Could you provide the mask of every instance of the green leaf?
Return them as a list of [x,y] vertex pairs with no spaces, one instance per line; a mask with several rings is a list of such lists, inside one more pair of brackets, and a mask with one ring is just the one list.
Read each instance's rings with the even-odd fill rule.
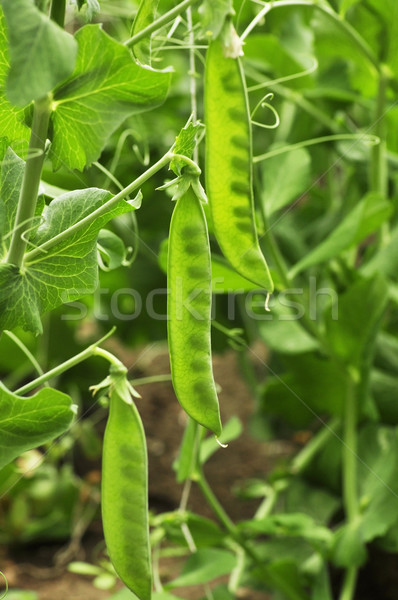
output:
[[367,357],[370,348],[374,341],[377,326],[384,312],[388,299],[388,287],[382,276],[376,276],[372,278],[358,280],[343,294],[339,298],[337,318],[328,311],[325,321],[329,343],[335,355],[352,365],[360,366]]
[[372,370],[370,377],[370,386],[372,395],[375,401],[381,422],[387,424],[394,425],[398,425],[398,413],[397,390],[397,376],[393,375],[377,370]]
[[[234,416],[229,419],[227,423],[223,426],[223,430],[219,440],[222,444],[227,444],[239,438],[243,430],[242,423],[238,417]],[[208,461],[211,456],[218,450],[220,450],[220,446],[214,436],[210,436],[201,443],[200,450],[200,456],[199,454],[201,465]]]
[[298,513],[291,513],[289,514],[281,514],[269,515],[262,519],[255,519],[241,522],[239,526],[244,532],[253,533],[259,535],[264,534],[268,535],[292,537],[299,537],[313,543],[321,543],[327,545],[331,542],[332,535],[331,531],[327,528],[316,523],[313,518],[306,514]]
[[279,560],[275,560],[268,565],[266,574],[259,568],[254,568],[253,573],[259,580],[264,582],[268,585],[274,585],[280,590],[284,592],[286,598],[293,598],[296,600],[308,600],[308,596],[304,589],[303,583],[303,576],[299,571],[297,563],[287,558],[284,558]]
[[235,555],[228,551],[210,548],[200,549],[189,557],[185,564],[181,574],[174,580],[165,585],[166,589],[200,584],[201,585],[223,575],[229,574],[236,567],[236,559]]
[[297,263],[290,272],[290,276],[293,277],[303,270],[309,267],[326,261],[334,257],[347,248],[358,244],[369,235],[378,229],[387,218],[391,215],[392,207],[391,203],[386,200],[377,193],[371,192],[345,217],[326,239]]
[[[138,33],[153,22],[155,19],[158,7],[159,0],[141,0],[140,4],[133,23],[131,31],[131,37]],[[151,65],[151,36],[146,37],[134,45],[133,50],[134,55],[143,65]]]
[[[186,156],[191,159],[197,142],[198,135],[203,129],[204,125],[198,122],[195,123],[189,122],[180,132],[176,138],[176,141],[172,149],[174,153]],[[185,167],[189,169],[189,167],[185,161],[175,157],[170,163],[170,168],[177,176],[181,175],[182,169]]]
[[381,18],[383,25],[383,56],[384,62],[390,66],[397,80],[398,76],[398,3],[394,0],[385,0],[381,3],[377,0],[369,0],[368,4],[371,12],[371,18],[375,18],[373,10]]
[[335,565],[348,568],[359,567],[365,563],[367,556],[366,546],[365,545],[362,534],[360,520],[343,525],[342,527],[335,532],[334,543],[332,554],[332,560]]
[[63,30],[37,8],[31,0],[1,0],[8,27],[10,56],[10,68],[7,80],[7,95],[10,102],[18,106],[24,106],[44,96],[73,72],[77,51],[77,45],[72,36]]
[[[212,254],[211,260],[212,262],[212,293],[216,294],[233,293],[241,293],[258,289],[257,285],[241,276],[232,269],[222,257]],[[163,272],[167,273],[168,239],[164,239],[161,245],[158,256],[158,263]]]
[[30,134],[30,130],[24,123],[24,109],[13,107],[5,96],[5,87],[6,79],[9,69],[9,54],[6,25],[4,14],[0,4],[0,136],[4,136],[8,139],[8,143],[13,149],[22,153],[27,150]]
[[[299,199],[301,195],[306,192],[310,182],[310,173],[311,161],[309,153],[304,149],[298,149],[280,156],[268,158],[263,164],[263,184],[262,201],[267,215],[270,216],[278,210]],[[289,177],[286,177],[286,173],[289,173]]]
[[370,276],[379,273],[381,273],[392,279],[396,279],[398,268],[398,229],[397,227],[391,231],[389,242],[384,246],[366,263],[361,267],[361,273],[365,276]]
[[[99,231],[111,218],[135,208],[129,202],[122,200],[116,206],[112,206],[97,218],[65,238],[61,239],[48,250],[36,253],[36,257],[26,259],[23,270],[19,270],[15,265],[0,263],[0,329],[11,329],[18,325],[37,334],[42,330],[40,315],[60,305],[92,292],[96,289],[98,277],[96,242]],[[31,233],[29,241],[33,248],[42,245],[103,206],[112,196],[108,191],[93,188],[69,192],[54,199],[44,211],[42,221]],[[25,163],[9,150],[2,169],[0,199],[0,214],[7,215],[2,220],[3,247],[6,249],[9,242],[9,236],[5,239],[5,234],[12,230],[15,210]]]
[[361,534],[365,542],[369,542],[375,538],[384,535],[396,520],[397,514],[398,481],[396,475],[398,467],[398,441],[397,428],[379,426],[375,424],[369,424],[362,428],[359,437],[359,455],[361,459],[358,463],[358,483],[360,498],[360,504],[362,508],[361,521]]
[[5,466],[25,451],[50,441],[67,430],[71,423],[73,417],[72,402],[70,397],[52,388],[45,388],[32,396],[25,398],[12,393],[0,382],[0,404],[2,408],[0,419],[0,468]]
[[100,11],[100,5],[98,1],[99,0],[73,0],[71,1],[77,3],[79,11],[80,10],[85,6],[86,10],[85,13],[86,19],[87,21],[91,21],[95,15],[96,16]]
[[[227,585],[221,585],[211,589],[211,592],[212,600],[235,600],[236,596],[231,593],[228,588]],[[201,600],[208,600],[208,596],[204,597],[202,597]]]
[[272,304],[270,313],[264,315],[264,319],[258,322],[259,331],[262,338],[266,344],[270,349],[283,354],[299,354],[309,352],[318,349],[319,345],[318,341],[307,332],[301,325],[297,315],[290,307],[288,297],[281,294],[275,300]]
[[233,5],[232,0],[203,0],[199,9],[201,28],[199,34],[200,37],[212,37],[214,40],[220,33],[226,17],[234,14]]
[[99,233],[97,242],[98,250],[101,256],[102,262],[102,268],[107,271],[115,269],[125,264],[127,258],[126,253],[126,248],[121,238],[112,232],[106,229],[102,229]]
[[347,392],[347,380],[339,362],[326,359],[314,353],[301,354],[303,355],[285,356],[284,360],[287,370],[287,374],[276,378],[269,378],[264,391],[264,396],[262,409],[265,414],[275,414],[280,416],[290,424],[300,427],[305,427],[313,420],[314,416],[325,413],[341,417]]
[[75,70],[70,79],[55,90],[52,117],[54,132],[52,148],[53,165],[56,169],[65,164],[70,168],[82,169],[98,158],[106,142],[115,129],[129,116],[152,108],[162,103],[167,95],[171,73],[167,71],[156,71],[148,67],[141,66],[133,60],[129,51],[124,45],[114,40],[102,30],[100,25],[87,25],[77,31],[78,52]]

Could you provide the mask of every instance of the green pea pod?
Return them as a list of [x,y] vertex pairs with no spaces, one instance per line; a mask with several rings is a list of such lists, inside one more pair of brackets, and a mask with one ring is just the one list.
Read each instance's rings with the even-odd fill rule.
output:
[[102,474],[102,514],[105,540],[110,558],[117,573],[128,588],[142,600],[150,600],[152,585],[149,538],[148,511],[147,458],[145,436],[140,416],[134,404],[127,404],[115,388],[111,393],[110,410],[104,438]]
[[239,274],[271,293],[274,287],[266,261],[259,245],[254,218],[254,208],[252,186],[252,151],[251,128],[247,94],[242,68],[239,58],[225,57],[226,50],[223,45],[223,35],[211,42],[207,51],[205,75],[206,168],[206,186],[216,239],[225,257]]
[[168,261],[168,334],[172,381],[177,398],[184,409],[194,420],[214,432],[216,436],[220,435],[222,428],[220,417],[218,400],[212,371],[210,330],[211,326],[211,273],[210,250],[206,220],[202,206],[191,187],[176,202],[170,226]]

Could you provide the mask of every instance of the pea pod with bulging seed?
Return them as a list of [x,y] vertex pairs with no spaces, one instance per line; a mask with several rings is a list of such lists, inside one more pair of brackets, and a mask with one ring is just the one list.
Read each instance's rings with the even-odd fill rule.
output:
[[219,436],[222,429],[217,394],[212,371],[210,330],[211,326],[211,273],[210,250],[206,220],[202,206],[190,185],[186,192],[178,199],[171,218],[168,257],[168,335],[172,381],[177,398],[184,409],[193,419]]
[[129,395],[128,386],[125,373],[111,377],[110,400],[110,410],[105,432],[103,448],[102,481],[102,515],[105,541],[111,561],[117,573],[128,588],[141,600],[150,600],[152,585],[149,538],[148,509],[147,458],[145,435],[139,414]]
[[[207,51],[205,75],[206,170],[206,189],[216,238],[225,257],[236,270],[240,274],[271,293],[274,287],[267,264],[260,247],[255,226],[252,184],[252,150],[251,127],[246,86],[236,44],[225,46],[226,35],[220,35],[217,39],[211,42]],[[240,41],[230,24],[229,36]]]

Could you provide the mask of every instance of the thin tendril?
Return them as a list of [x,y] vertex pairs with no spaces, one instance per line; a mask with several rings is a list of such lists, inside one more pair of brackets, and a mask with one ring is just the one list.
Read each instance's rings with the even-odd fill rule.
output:
[[[9,331],[5,330],[4,332],[20,349],[25,355],[35,369],[39,375],[43,375],[43,371],[40,365],[36,359],[24,343],[13,333]],[[44,385],[48,385],[47,381]]]
[[248,87],[248,92],[253,92],[274,85],[294,80],[299,78],[304,77],[313,73],[318,69],[318,61],[312,56],[313,64],[306,70],[289,75],[271,80],[252,86]]
[[253,162],[257,163],[272,157],[298,149],[322,143],[333,141],[345,141],[356,140],[365,142],[371,145],[375,145],[380,143],[380,138],[374,135],[368,134],[335,134],[337,135],[332,135],[315,138],[275,149],[261,155],[253,157]]
[[[278,127],[280,123],[280,118],[278,113],[276,110],[267,100],[272,100],[275,94],[272,93],[268,93],[260,100],[254,109],[251,114],[251,120],[252,124],[265,129],[274,129]],[[272,112],[275,117],[275,123],[270,125],[261,123],[252,119],[259,108],[268,108]]]

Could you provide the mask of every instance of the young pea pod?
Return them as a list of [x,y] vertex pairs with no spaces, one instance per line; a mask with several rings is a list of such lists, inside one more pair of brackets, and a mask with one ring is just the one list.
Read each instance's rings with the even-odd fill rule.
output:
[[251,128],[247,94],[244,77],[239,58],[227,57],[228,51],[222,41],[226,38],[222,35],[210,43],[207,53],[205,75],[206,168],[206,186],[216,239],[225,257],[238,273],[271,293],[274,287],[269,270],[258,241],[254,217],[254,208],[252,186],[252,151]]
[[172,380],[177,399],[189,416],[219,436],[222,429],[217,395],[212,371],[210,329],[211,325],[211,273],[210,250],[206,220],[202,206],[190,185],[187,190],[176,202],[170,226],[168,258],[168,335]]
[[152,585],[149,538],[148,511],[147,458],[145,436],[140,416],[134,404],[125,402],[126,395],[116,384],[110,395],[110,410],[105,432],[103,448],[102,483],[102,515],[105,540],[110,558],[117,573],[128,588],[141,600],[150,600]]

